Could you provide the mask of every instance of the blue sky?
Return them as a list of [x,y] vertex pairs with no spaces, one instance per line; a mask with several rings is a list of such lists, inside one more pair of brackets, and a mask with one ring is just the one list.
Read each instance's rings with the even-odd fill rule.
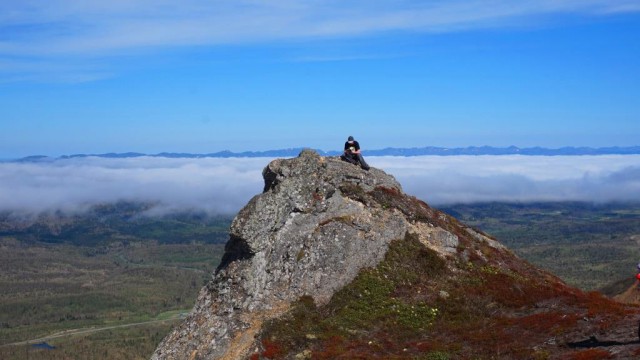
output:
[[485,145],[500,146],[639,146],[640,140],[640,0],[420,1],[259,1],[255,0],[111,1],[52,0],[45,2],[0,0],[0,159],[39,154],[51,155],[134,151],[152,153],[165,151],[206,153],[228,149],[234,151],[305,147],[339,150],[347,135],[354,135],[364,148]]

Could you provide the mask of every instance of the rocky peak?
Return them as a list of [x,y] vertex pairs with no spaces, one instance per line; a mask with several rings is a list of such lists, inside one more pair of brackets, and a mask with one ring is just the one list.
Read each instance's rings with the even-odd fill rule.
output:
[[264,320],[278,316],[287,310],[290,303],[305,295],[311,296],[318,304],[326,303],[335,292],[353,279],[362,268],[374,266],[382,259],[390,241],[404,237],[408,224],[402,213],[390,211],[354,200],[345,195],[344,191],[368,192],[380,187],[400,193],[402,187],[393,177],[377,169],[364,170],[336,158],[322,157],[310,150],[304,150],[297,158],[273,160],[263,171],[265,183],[264,192],[254,197],[238,214],[232,223],[224,257],[212,281],[202,289],[193,312],[183,324],[165,339],[156,352],[153,358],[183,358],[185,354],[192,354],[194,358],[241,358],[254,348],[253,340]]
[[[200,292],[195,307],[186,320],[164,339],[152,359],[243,359],[260,353],[264,346],[259,339],[265,323],[284,316],[300,298],[312,299],[315,306],[323,307],[336,293],[349,284],[365,269],[374,268],[383,261],[392,243],[409,239],[441,259],[451,279],[479,274],[481,283],[491,276],[505,283],[507,288],[517,281],[517,291],[512,294],[497,285],[486,288],[497,296],[512,296],[518,304],[531,300],[539,310],[547,296],[555,296],[559,293],[574,294],[560,280],[518,259],[500,244],[483,233],[467,227],[415,198],[404,194],[400,185],[393,177],[378,169],[365,170],[334,157],[322,157],[313,151],[305,150],[296,158],[274,160],[263,169],[265,184],[263,193],[254,197],[238,214],[232,223],[224,257],[212,279]],[[446,297],[460,289],[427,277],[428,290]],[[545,288],[546,292],[539,291],[532,295],[527,292],[528,287]],[[478,302],[487,306],[492,302],[483,296]],[[535,281],[521,280],[534,273]],[[487,312],[497,313],[497,307]]]

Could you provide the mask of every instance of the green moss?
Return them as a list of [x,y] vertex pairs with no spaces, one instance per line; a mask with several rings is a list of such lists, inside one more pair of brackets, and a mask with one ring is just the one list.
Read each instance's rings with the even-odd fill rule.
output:
[[423,246],[414,234],[407,234],[405,239],[393,242],[390,247],[383,262],[376,268],[362,271],[351,284],[340,291],[335,295],[328,307],[333,308],[336,316],[330,320],[338,327],[347,328],[370,329],[383,324],[388,327],[398,327],[410,330],[425,329],[432,323],[438,312],[434,307],[423,301],[414,299],[414,287],[419,283],[427,281],[431,277],[441,273],[446,267],[445,262],[433,251]]
[[389,306],[390,295],[394,288],[393,284],[389,279],[384,279],[378,271],[372,270],[368,270],[361,273],[353,282],[350,286],[337,293],[334,297],[332,304],[341,314],[340,318],[348,322],[353,322],[354,324],[365,323],[382,314],[375,314],[374,312],[387,310]]
[[489,265],[485,265],[480,268],[480,271],[486,274],[495,275],[496,275],[501,272],[500,271],[500,270],[494,266]]

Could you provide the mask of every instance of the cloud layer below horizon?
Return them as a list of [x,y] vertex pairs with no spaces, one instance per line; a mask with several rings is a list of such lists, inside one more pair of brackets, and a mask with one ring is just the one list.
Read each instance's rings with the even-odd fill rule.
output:
[[[129,159],[88,158],[60,160],[48,163],[0,163],[0,210],[28,214],[59,210],[67,212],[81,211],[95,204],[122,201],[140,201],[158,203],[157,213],[180,210],[202,210],[212,214],[234,214],[253,196],[261,192],[263,184],[261,172],[271,158],[237,158],[177,159],[142,157]],[[396,176],[407,194],[415,195],[433,205],[490,201],[593,201],[597,202],[618,201],[640,201],[640,155],[614,155],[610,156],[472,156],[368,157],[368,163]]]
[[427,156],[412,158],[398,158],[382,157],[372,159],[371,163],[395,175],[404,187],[405,192],[412,194],[434,205],[493,201],[520,202],[547,201],[586,201],[599,202],[622,201],[640,201],[640,155],[584,156],[515,156],[455,156],[449,157]]

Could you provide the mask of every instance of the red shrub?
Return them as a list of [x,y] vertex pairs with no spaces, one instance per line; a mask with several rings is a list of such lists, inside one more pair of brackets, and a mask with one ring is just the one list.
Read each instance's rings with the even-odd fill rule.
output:
[[570,328],[575,325],[580,316],[576,314],[567,314],[556,312],[551,312],[547,313],[540,313],[522,317],[514,320],[515,324],[531,331],[549,333],[557,333]]
[[388,195],[398,197],[401,195],[399,191],[398,190],[394,188],[390,188],[382,186],[377,186],[374,190],[374,191],[378,191]]
[[269,359],[275,359],[280,358],[284,355],[281,347],[276,343],[272,341],[263,338],[262,343],[264,350],[262,356]]
[[584,350],[570,355],[569,360],[594,360],[611,359],[612,355],[608,351],[600,349],[587,349],[589,350]]
[[599,292],[590,292],[587,293],[588,315],[589,317],[593,317],[600,314],[614,315],[621,316],[625,314],[625,307],[620,303],[611,300],[607,298]]

